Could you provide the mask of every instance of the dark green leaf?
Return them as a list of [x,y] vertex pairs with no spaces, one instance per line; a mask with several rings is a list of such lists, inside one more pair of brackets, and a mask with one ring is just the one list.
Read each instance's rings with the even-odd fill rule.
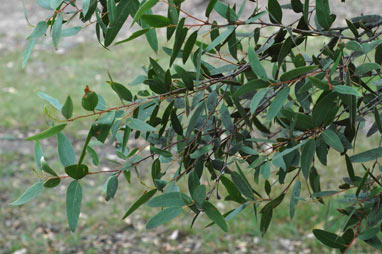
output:
[[316,0],[316,15],[318,22],[325,30],[329,30],[332,23],[332,18],[330,15],[330,9],[328,0]]
[[75,179],[80,179],[87,175],[88,173],[88,168],[86,165],[82,164],[79,165],[75,164],[77,165],[72,165],[65,167],[65,172],[71,177]]
[[267,121],[270,122],[275,118],[280,111],[284,104],[289,94],[290,90],[290,88],[289,87],[285,87],[278,93],[273,101],[269,107],[267,115]]
[[282,75],[280,78],[281,81],[284,82],[292,80],[298,77],[314,70],[318,68],[318,66],[303,66],[305,67],[300,67],[289,71],[282,74]]
[[278,1],[276,0],[268,0],[268,9],[269,17],[272,23],[281,24],[282,24],[282,17],[283,15],[281,7]]
[[146,14],[141,16],[141,19],[147,24],[151,27],[157,28],[166,27],[170,25],[171,23],[171,21],[167,18],[163,16],[159,15],[150,14]]
[[143,35],[149,31],[151,29],[149,28],[146,28],[136,31],[133,33],[126,39],[116,42],[115,45],[117,45],[128,42]]
[[116,175],[112,175],[114,176],[110,176],[106,182],[106,193],[105,200],[108,201],[115,196],[115,194],[118,188],[118,176]]
[[339,236],[333,233],[318,229],[315,229],[314,228],[313,233],[317,239],[325,245],[330,247],[333,248],[338,248],[338,249],[347,247],[346,246],[345,241]]
[[111,87],[117,94],[120,98],[121,99],[128,101],[132,101],[132,99],[133,97],[131,92],[123,85],[119,83],[115,82],[108,82],[111,86]]
[[267,81],[268,79],[268,78],[267,74],[258,57],[255,51],[254,50],[253,46],[249,46],[248,49],[248,56],[250,65],[253,72],[262,80]]
[[46,181],[45,181],[43,186],[46,188],[53,188],[59,185],[61,181],[61,179],[57,177],[58,178],[53,178],[49,179]]
[[333,88],[333,92],[334,91],[341,94],[352,95],[360,97],[362,96],[362,94],[358,92],[358,91],[351,87],[343,85],[337,85]]
[[293,218],[295,213],[295,209],[299,200],[301,189],[301,182],[298,180],[297,180],[293,188],[291,196],[290,205],[290,215],[291,219]]
[[232,96],[237,98],[241,96],[249,93],[259,89],[268,87],[271,84],[267,82],[260,79],[255,79],[257,80],[252,80],[246,83],[238,88]]
[[146,203],[152,196],[154,196],[157,191],[157,189],[154,189],[144,193],[135,203],[131,206],[123,217],[122,219],[124,219],[126,218],[136,210],[142,205]]
[[44,157],[41,157],[41,164],[43,171],[48,172],[46,173],[50,174],[54,176],[57,176],[56,172],[51,168],[45,160]]
[[302,147],[301,160],[301,169],[303,174],[306,180],[308,178],[310,169],[311,168],[315,152],[315,142],[313,139],[309,139],[306,144]]
[[232,174],[231,175],[232,179],[235,185],[240,191],[244,196],[250,199],[255,200],[255,197],[253,193],[252,189],[242,176],[238,173],[234,171],[230,173]]
[[73,104],[72,100],[70,96],[68,96],[61,110],[62,115],[67,119],[70,119],[73,113]]
[[202,207],[207,216],[220,227],[223,231],[228,232],[228,227],[226,222],[224,218],[219,211],[214,205],[209,202],[205,200],[203,203]]
[[140,19],[142,15],[146,13],[154,7],[159,1],[160,0],[148,0],[140,6],[140,7],[137,11],[131,24],[131,26],[139,19]]

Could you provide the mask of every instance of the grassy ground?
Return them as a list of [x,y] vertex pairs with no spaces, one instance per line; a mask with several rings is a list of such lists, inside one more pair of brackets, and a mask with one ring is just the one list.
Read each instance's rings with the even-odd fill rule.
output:
[[[74,234],[69,232],[66,221],[65,208],[65,191],[68,181],[55,190],[45,192],[34,201],[24,206],[13,208],[8,206],[26,187],[37,181],[31,170],[34,166],[32,153],[29,143],[11,137],[8,141],[0,140],[4,144],[12,144],[9,149],[0,150],[0,176],[2,180],[0,187],[1,208],[0,213],[0,253],[12,253],[17,250],[25,249],[29,253],[129,253],[158,253],[162,252],[185,253],[195,249],[200,253],[273,253],[304,253],[331,252],[313,238],[311,232],[313,228],[325,228],[332,231],[344,222],[335,210],[342,205],[335,199],[323,205],[315,202],[300,202],[294,220],[289,219],[289,198],[277,209],[268,234],[261,239],[258,223],[250,206],[238,217],[229,223],[231,233],[225,234],[215,227],[203,229],[208,221],[202,216],[193,229],[188,229],[192,219],[190,214],[185,214],[173,223],[152,231],[145,231],[144,224],[155,212],[145,207],[125,221],[120,220],[124,212],[145,188],[138,183],[127,184],[123,179],[115,199],[107,203],[103,200],[101,193],[102,185],[108,176],[102,175],[92,176],[90,181],[84,181],[84,197],[81,217],[78,231]],[[71,95],[78,106],[84,87],[88,83],[94,91],[101,91],[106,98],[112,98],[112,91],[104,82],[107,78],[107,71],[110,71],[114,79],[126,84],[132,81],[141,71],[141,66],[152,52],[138,43],[134,46],[119,47],[111,51],[102,50],[97,44],[82,45],[72,48],[63,54],[41,51],[33,56],[27,70],[19,68],[22,52],[2,53],[0,60],[0,74],[2,78],[0,90],[3,95],[0,101],[0,118],[3,138],[8,134],[13,134],[16,129],[26,135],[29,131],[45,126],[41,99],[35,93],[40,90],[55,97],[63,102],[67,94]],[[331,155],[331,163],[325,170],[319,168],[322,174],[323,189],[336,189],[335,183],[347,172],[343,167],[343,162],[336,159],[337,155],[334,151]],[[53,142],[48,142],[43,145],[49,159],[57,158]],[[363,244],[356,244],[354,253],[373,253],[370,249]],[[86,124],[80,124],[70,129],[87,129]],[[360,150],[377,145],[361,143]],[[29,147],[26,152],[20,152],[17,146]],[[227,210],[232,206],[224,203],[217,204]],[[111,168],[113,164],[103,163],[100,168]],[[283,189],[281,187],[272,191],[274,197]],[[77,137],[77,133],[69,130],[68,135]],[[142,169],[148,168],[150,164],[142,165]],[[133,87],[136,92],[141,87]]]

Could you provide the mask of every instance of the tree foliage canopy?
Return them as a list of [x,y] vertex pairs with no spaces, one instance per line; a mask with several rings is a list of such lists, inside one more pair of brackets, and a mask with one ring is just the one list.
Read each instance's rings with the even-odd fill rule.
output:
[[[147,229],[154,228],[173,219],[189,209],[194,217],[192,224],[201,215],[206,216],[222,230],[228,231],[228,221],[250,207],[259,215],[261,233],[265,234],[272,220],[273,211],[283,202],[290,202],[290,217],[294,216],[299,200],[324,202],[327,198],[340,195],[347,206],[337,211],[347,218],[346,223],[334,233],[318,229],[312,230],[315,237],[327,246],[347,253],[357,238],[381,250],[382,244],[379,234],[382,220],[380,162],[382,146],[356,154],[353,151],[360,137],[365,135],[363,129],[366,118],[373,119],[365,138],[381,136],[382,124],[380,119],[382,46],[381,33],[382,16],[376,15],[361,16],[346,20],[346,26],[334,26],[336,15],[331,12],[328,0],[291,0],[289,4],[282,5],[276,0],[269,0],[266,8],[260,8],[255,1],[244,1],[239,5],[230,6],[217,0],[211,0],[203,11],[204,17],[194,16],[182,8],[182,0],[81,0],[36,0],[40,6],[51,11],[51,16],[36,24],[34,31],[29,35],[23,62],[25,66],[37,41],[50,35],[55,49],[64,37],[77,35],[83,27],[71,25],[71,20],[79,19],[87,26],[94,26],[99,43],[105,48],[128,43],[143,36],[154,52],[163,50],[167,56],[166,63],[161,65],[154,57],[149,59],[145,74],[138,77],[134,82],[143,88],[135,95],[128,87],[110,78],[109,85],[121,102],[120,106],[110,107],[98,91],[86,86],[81,103],[85,113],[79,109],[73,109],[73,101],[69,96],[63,104],[46,94],[39,95],[60,112],[51,117],[53,125],[48,129],[28,138],[35,143],[36,172],[42,180],[29,188],[11,205],[21,205],[36,197],[44,189],[57,187],[65,177],[73,179],[67,188],[66,211],[70,229],[74,231],[77,227],[83,193],[81,184],[94,174],[109,174],[103,189],[106,201],[112,199],[116,194],[121,177],[138,178],[139,164],[146,160],[152,160],[152,182],[125,214],[124,219],[144,204],[162,209],[147,222]],[[327,166],[329,150],[334,150],[347,172],[336,190],[321,189],[318,164]],[[114,143],[116,156],[125,161],[121,166],[108,172],[96,170],[99,160],[96,152],[89,144],[91,140]],[[71,123],[93,115],[97,117],[89,131],[81,152],[77,153],[62,131],[71,127]],[[66,174],[58,175],[44,159],[40,139],[57,136],[58,154]],[[215,208],[219,186],[224,194],[224,201],[236,204],[236,209],[225,211]],[[149,153],[142,149],[132,149],[126,145],[129,139],[143,139],[147,141]],[[133,29],[133,33],[126,39],[119,40],[117,36],[125,29]],[[286,11],[294,13],[295,21],[285,23],[282,18]],[[155,14],[156,5],[166,6],[167,15]],[[165,37],[173,47],[160,47],[161,37]],[[314,40],[322,40],[322,48],[309,48]],[[252,13],[244,18],[243,12],[249,8]],[[332,4],[345,5],[342,0]]]

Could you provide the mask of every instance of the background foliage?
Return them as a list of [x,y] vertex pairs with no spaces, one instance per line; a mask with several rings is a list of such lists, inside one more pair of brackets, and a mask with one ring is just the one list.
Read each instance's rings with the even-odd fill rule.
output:
[[[94,175],[106,172],[89,170],[89,165],[83,164],[86,153],[97,166],[98,156],[89,144],[92,139],[104,143],[108,137],[115,145],[117,157],[125,161],[121,166],[106,173],[111,173],[104,186],[105,200],[113,198],[118,188],[119,176],[123,174],[128,180],[140,178],[138,164],[147,159],[154,159],[151,172],[153,184],[143,183],[148,189],[124,215],[129,216],[139,205],[148,202],[149,207],[165,207],[148,221],[146,228],[153,228],[170,220],[189,209],[196,219],[202,213],[225,232],[228,228],[226,221],[252,206],[256,218],[259,211],[260,229],[263,235],[267,231],[273,213],[289,193],[291,219],[300,200],[324,202],[327,197],[345,193],[344,201],[349,205],[338,211],[347,218],[338,235],[316,228],[312,233],[325,245],[348,252],[357,238],[377,248],[381,245],[378,235],[380,226],[378,158],[382,155],[378,147],[351,156],[351,150],[357,143],[357,136],[368,115],[374,115],[375,122],[368,131],[367,137],[381,131],[378,107],[380,102],[379,91],[380,52],[379,27],[381,20],[377,15],[357,17],[347,21],[347,27],[332,27],[336,15],[331,14],[327,1],[316,1],[314,7],[309,8],[309,2],[292,1],[289,5],[280,6],[278,1],[269,1],[267,11],[253,7],[253,14],[241,21],[240,16],[246,5],[230,7],[217,1],[211,1],[206,10],[206,18],[215,11],[226,20],[219,23],[194,17],[181,8],[181,2],[159,3],[169,5],[167,18],[150,12],[159,1],[115,1],[84,1],[79,5],[73,1],[38,1],[43,8],[55,10],[51,18],[38,24],[29,37],[24,57],[25,65],[36,42],[51,29],[53,46],[57,48],[62,37],[76,34],[81,27],[62,28],[77,14],[83,22],[89,22],[94,14],[97,38],[104,47],[110,47],[129,15],[133,18],[127,23],[141,27],[128,38],[117,43],[124,43],[143,35],[154,52],[159,50],[156,29],[165,28],[167,39],[173,41],[172,48],[162,48],[170,62],[161,65],[151,57],[145,75],[138,77],[135,83],[142,83],[148,87],[133,95],[127,87],[117,82],[110,76],[109,85],[122,102],[121,106],[108,107],[102,96],[86,86],[81,105],[89,114],[73,115],[73,101],[69,96],[63,104],[43,93],[38,94],[54,107],[57,112],[45,112],[57,123],[49,129],[27,139],[35,141],[36,172],[43,180],[30,187],[13,205],[27,203],[44,189],[57,186],[63,178],[74,178],[67,190],[67,215],[70,229],[74,231],[78,222],[82,196],[81,182]],[[321,190],[318,164],[327,165],[327,153],[332,148],[339,153],[347,167],[347,176],[337,190]],[[68,139],[60,132],[75,120],[93,116],[97,117],[80,152],[76,154]],[[67,175],[59,176],[45,161],[39,140],[50,137],[57,135],[59,157]],[[143,149],[129,149],[126,145],[130,138],[142,138],[149,142],[150,155],[142,155]],[[329,41],[313,54],[302,53],[303,48],[307,48],[311,37],[326,37]],[[235,202],[237,206],[229,211],[217,211],[213,200],[224,194],[225,201]],[[291,8],[296,13],[297,21],[287,25],[282,24],[283,10]],[[240,27],[254,27],[252,33],[240,33]],[[365,170],[353,170],[353,164]],[[301,195],[301,188],[306,188],[306,195]],[[175,162],[180,164],[174,171]],[[270,27],[278,28],[273,32]],[[264,21],[268,15],[270,21]]]

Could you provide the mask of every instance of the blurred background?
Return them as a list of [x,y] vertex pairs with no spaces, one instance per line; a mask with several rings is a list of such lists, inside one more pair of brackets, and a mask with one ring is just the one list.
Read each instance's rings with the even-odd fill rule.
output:
[[[48,120],[44,113],[44,102],[37,94],[38,90],[50,95],[63,103],[67,95],[71,95],[78,110],[85,85],[106,97],[112,106],[119,104],[106,82],[108,70],[115,81],[128,85],[141,73],[149,56],[158,59],[167,58],[161,53],[155,55],[144,41],[137,40],[105,51],[96,40],[93,26],[89,26],[74,37],[64,38],[58,51],[54,51],[49,38],[39,41],[26,68],[22,70],[21,65],[26,36],[34,29],[26,21],[21,0],[15,1],[3,1],[0,10],[0,175],[0,253],[24,254],[29,253],[192,253],[303,253],[332,252],[316,241],[311,233],[313,228],[323,228],[336,231],[344,222],[336,211],[342,204],[335,199],[322,205],[315,202],[300,202],[293,221],[289,217],[289,204],[287,200],[277,210],[267,235],[262,239],[255,215],[249,207],[235,219],[229,222],[230,232],[225,234],[215,227],[204,228],[208,221],[201,217],[190,230],[192,216],[186,213],[170,224],[148,231],[144,228],[147,219],[157,212],[144,207],[125,220],[120,220],[127,209],[145,188],[138,182],[129,183],[122,178],[116,198],[106,203],[101,193],[103,183],[108,179],[106,175],[95,175],[84,182],[84,196],[78,229],[74,234],[69,231],[66,220],[65,205],[65,192],[68,181],[64,181],[58,188],[44,191],[38,198],[27,204],[19,207],[10,207],[9,203],[14,200],[29,186],[38,180],[34,173],[33,143],[23,140],[38,129],[46,129]],[[340,0],[330,1],[340,23],[346,18],[359,15],[380,13],[380,0],[348,1],[344,5]],[[331,156],[331,163],[327,169],[319,169],[322,176],[322,189],[338,188],[335,184],[346,171],[333,152]],[[81,148],[89,127],[90,119],[74,123],[72,128],[68,128],[63,132],[70,138],[77,152]],[[51,14],[38,6],[34,0],[24,0],[30,24],[35,24]],[[45,157],[55,168],[60,168],[54,137],[42,141]],[[110,144],[98,149],[102,162],[97,170],[111,170],[115,165],[106,160],[115,158]],[[197,16],[209,1],[187,0],[183,6]],[[354,253],[374,253],[364,244],[356,243]],[[218,208],[228,209],[226,202],[217,202]],[[360,151],[376,144],[361,143]],[[126,29],[120,33],[122,39],[132,32]],[[140,86],[129,86],[134,93],[140,90]],[[292,12],[285,19],[292,20],[296,18]],[[141,170],[150,169],[151,165],[141,165]],[[129,143],[132,147],[142,145],[133,141]],[[224,1],[240,5],[242,1]],[[267,1],[259,1],[259,6],[265,6]],[[279,1],[286,4],[290,1]]]

